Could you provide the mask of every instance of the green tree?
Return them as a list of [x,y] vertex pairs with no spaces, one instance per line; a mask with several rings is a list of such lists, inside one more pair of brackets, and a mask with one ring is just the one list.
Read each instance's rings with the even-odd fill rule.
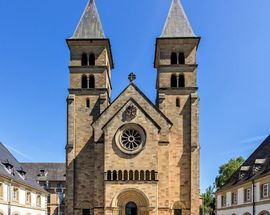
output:
[[214,190],[215,190],[214,186],[209,186],[206,190],[206,192],[201,195],[202,199],[202,203],[201,210],[202,214],[207,214],[211,215],[215,214],[215,197]]
[[219,174],[216,178],[216,187],[219,188],[225,184],[234,173],[234,172],[238,170],[241,165],[243,164],[244,160],[244,158],[242,156],[238,157],[239,158],[229,160],[229,161],[221,166],[220,166],[219,170]]

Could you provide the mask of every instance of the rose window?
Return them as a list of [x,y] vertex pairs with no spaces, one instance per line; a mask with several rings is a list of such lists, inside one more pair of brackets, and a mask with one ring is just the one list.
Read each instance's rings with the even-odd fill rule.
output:
[[144,130],[138,125],[134,124],[129,124],[121,127],[118,131],[116,135],[116,143],[119,149],[123,152],[127,154],[135,154],[139,152],[143,149],[145,142],[146,137],[145,134]]
[[134,150],[138,148],[141,144],[142,142],[142,138],[140,132],[134,129],[127,129],[125,130],[124,130],[121,136],[121,144],[125,149],[130,150]]

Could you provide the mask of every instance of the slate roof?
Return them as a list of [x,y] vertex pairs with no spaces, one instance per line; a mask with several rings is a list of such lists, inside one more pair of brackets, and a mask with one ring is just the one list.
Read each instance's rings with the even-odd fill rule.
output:
[[167,38],[178,37],[195,37],[195,35],[192,29],[188,19],[182,6],[182,5],[179,0],[172,0],[172,2],[168,16],[164,27],[163,30],[161,37]]
[[220,191],[245,183],[249,181],[263,177],[270,174],[270,134],[263,142],[250,156],[242,165],[233,175],[228,181],[226,184],[221,187],[218,191]]
[[[66,179],[66,175],[65,163],[21,163],[22,167],[26,170],[31,177],[38,181],[65,181]],[[41,171],[44,171],[45,175],[44,177],[41,173]]]
[[72,39],[104,39],[105,37],[101,21],[100,20],[99,14],[95,4],[95,0],[89,0],[88,5],[87,5],[83,14],[72,37]]
[[[41,191],[46,192],[31,176],[21,165],[17,160],[4,145],[0,142],[0,176],[2,176],[13,180],[17,182]],[[8,171],[4,164],[8,165],[12,165],[12,167],[10,173]],[[18,171],[22,171],[26,173],[25,174],[24,178],[20,175]]]

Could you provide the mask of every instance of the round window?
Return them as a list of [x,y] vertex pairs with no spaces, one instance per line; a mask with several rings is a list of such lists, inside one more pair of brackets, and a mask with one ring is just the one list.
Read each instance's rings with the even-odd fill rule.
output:
[[138,125],[134,124],[128,124],[123,126],[117,131],[116,138],[116,143],[119,149],[123,152],[127,154],[135,154],[139,152],[143,149],[145,143],[146,137],[144,130]]

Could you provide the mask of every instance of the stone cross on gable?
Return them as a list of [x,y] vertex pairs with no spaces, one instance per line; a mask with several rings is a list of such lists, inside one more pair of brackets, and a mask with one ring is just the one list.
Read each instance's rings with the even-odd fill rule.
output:
[[128,77],[129,80],[132,84],[136,79],[136,75],[134,73],[130,73]]

